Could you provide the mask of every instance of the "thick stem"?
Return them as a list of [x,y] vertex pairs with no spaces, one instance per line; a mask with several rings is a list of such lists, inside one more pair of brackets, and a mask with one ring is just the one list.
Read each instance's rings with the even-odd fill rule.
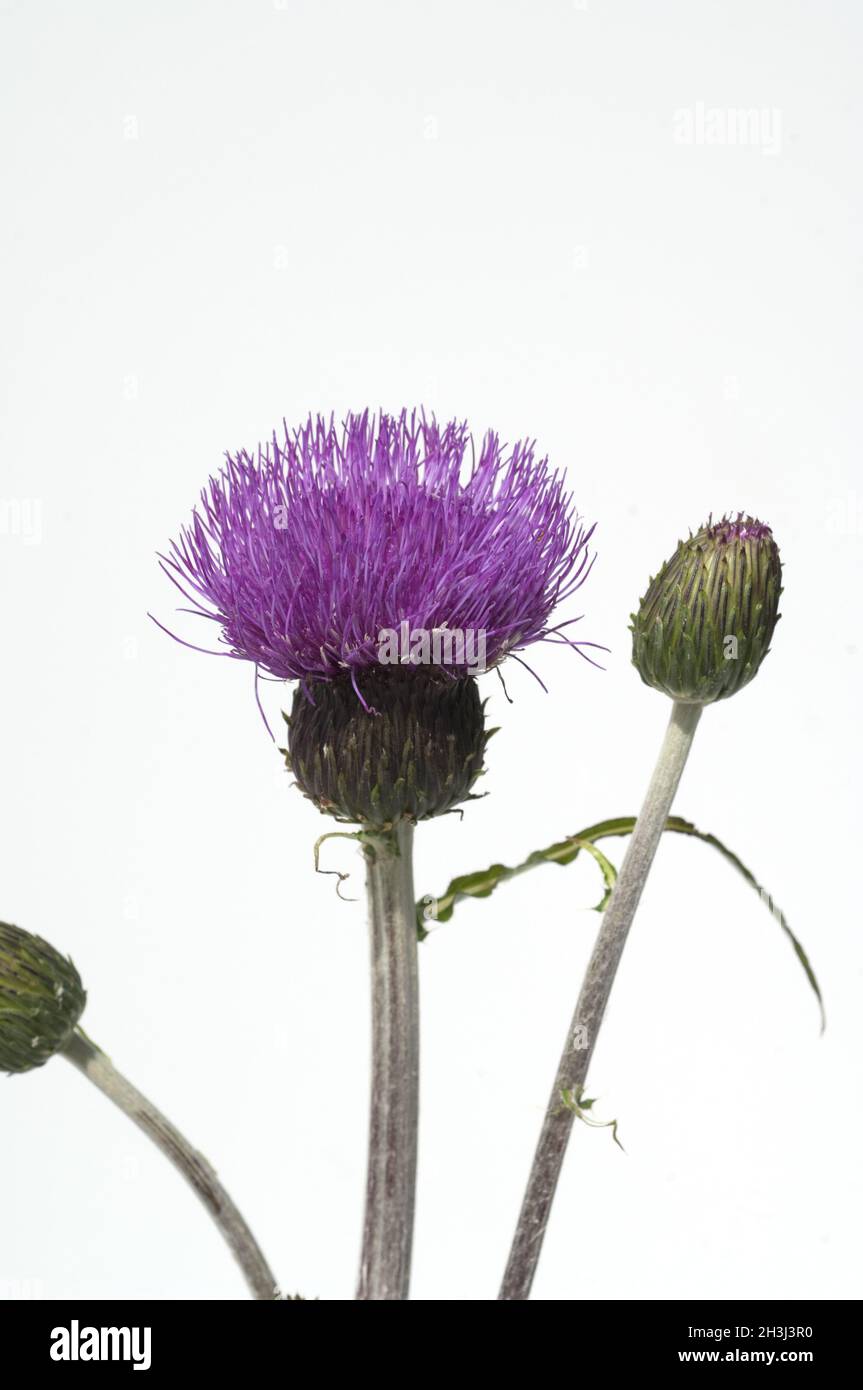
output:
[[161,1113],[157,1108],[117,1071],[110,1059],[79,1031],[74,1033],[61,1053],[153,1140],[190,1184],[212,1217],[240,1266],[254,1298],[260,1300],[273,1300],[278,1296],[275,1279],[249,1228],[208,1162]]
[[702,706],[675,702],[659,757],[593,949],[559,1065],[535,1155],[499,1298],[512,1301],[528,1299],[574,1117],[574,1112],[564,1104],[564,1093],[576,1099],[585,1083],[588,1069],[626,939],[688,756]]
[[358,1300],[403,1300],[408,1297],[413,1227],[417,1153],[419,1042],[418,1011],[417,942],[412,863],[413,825],[400,821],[397,831],[368,840],[366,851],[372,982],[372,1073],[367,1184],[362,1253],[357,1294]]

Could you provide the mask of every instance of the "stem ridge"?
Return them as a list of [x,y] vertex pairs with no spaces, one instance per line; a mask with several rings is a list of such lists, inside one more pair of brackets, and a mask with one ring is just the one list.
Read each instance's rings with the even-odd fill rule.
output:
[[415,1199],[417,1155],[419,1054],[417,944],[412,863],[413,825],[402,820],[394,831],[370,839],[366,847],[372,987],[372,1070],[366,1202],[357,1300],[404,1300],[408,1297]]

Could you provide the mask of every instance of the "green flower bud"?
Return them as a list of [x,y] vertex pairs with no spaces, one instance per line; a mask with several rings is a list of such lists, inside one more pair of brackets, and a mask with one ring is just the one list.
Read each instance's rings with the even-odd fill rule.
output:
[[403,819],[416,821],[440,814],[469,798],[473,784],[482,770],[485,746],[490,735],[485,731],[483,704],[473,677],[456,679],[419,667],[384,666],[364,672],[363,690],[370,709],[362,706],[348,678],[314,682],[308,693],[301,687],[296,691],[288,724],[287,764],[301,790],[322,811],[342,820],[379,829]]
[[650,583],[637,614],[632,614],[633,660],[644,682],[685,703],[708,703],[730,696],[753,679],[768,651],[778,617],[778,606],[781,589],[781,565],[779,551],[768,526],[740,513],[736,518],[707,524],[683,542]]
[[42,939],[11,925],[0,923],[0,1071],[19,1073],[41,1066],[68,1041],[84,1009],[86,997],[79,975],[73,964]]

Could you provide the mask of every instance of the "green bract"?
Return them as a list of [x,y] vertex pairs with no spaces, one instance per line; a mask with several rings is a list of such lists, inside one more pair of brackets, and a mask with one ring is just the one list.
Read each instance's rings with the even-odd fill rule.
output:
[[678,545],[677,550],[651,581],[637,613],[632,615],[633,661],[644,682],[685,703],[709,703],[732,695],[754,677],[768,651],[777,619],[781,586],[780,553],[768,526],[743,514],[705,526]]
[[301,790],[320,810],[340,820],[379,828],[393,825],[403,819],[418,821],[446,812],[472,797],[472,787],[482,771],[485,747],[491,732],[485,729],[483,704],[473,677],[456,679],[425,667],[382,666],[363,673],[364,693],[370,708],[363,707],[348,678],[312,683],[309,694],[301,687],[296,691],[288,724],[287,762]]
[[42,1065],[68,1041],[84,1009],[86,997],[79,975],[73,964],[42,939],[11,925],[0,923],[0,1070],[12,1073],[24,1072]]

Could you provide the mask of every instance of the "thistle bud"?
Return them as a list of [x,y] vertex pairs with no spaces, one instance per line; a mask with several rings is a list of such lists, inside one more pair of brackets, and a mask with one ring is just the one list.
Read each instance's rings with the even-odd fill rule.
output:
[[649,585],[637,613],[632,615],[633,661],[644,682],[684,703],[709,703],[732,695],[754,677],[768,651],[777,619],[781,587],[780,553],[768,525],[740,513],[736,518],[711,522],[682,542]]
[[319,809],[341,820],[376,828],[387,827],[402,819],[417,821],[446,812],[470,797],[472,786],[482,770],[485,746],[490,735],[485,731],[483,704],[473,677],[455,679],[435,670],[386,666],[364,673],[364,696],[369,708],[361,704],[348,678],[314,682],[308,692],[297,689],[288,723],[287,764],[301,790]]
[[86,997],[79,975],[73,964],[45,941],[12,925],[0,923],[0,1071],[19,1073],[41,1066],[68,1041],[84,1009]]

